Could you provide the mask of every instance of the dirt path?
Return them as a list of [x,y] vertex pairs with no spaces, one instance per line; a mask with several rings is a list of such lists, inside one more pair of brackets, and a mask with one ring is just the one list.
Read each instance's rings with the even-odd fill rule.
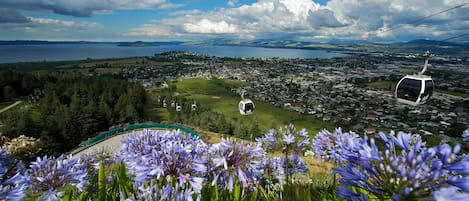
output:
[[16,102],[0,110],[0,113],[2,113],[14,107],[22,102],[23,101],[16,101]]

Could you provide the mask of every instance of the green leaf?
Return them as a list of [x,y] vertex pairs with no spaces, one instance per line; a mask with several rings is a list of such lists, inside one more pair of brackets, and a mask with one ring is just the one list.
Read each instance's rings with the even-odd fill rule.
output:
[[237,179],[234,185],[233,191],[234,199],[232,200],[238,201],[240,200],[241,194],[241,186],[238,180]]
[[106,176],[104,167],[103,162],[102,160],[99,167],[98,178],[98,200],[102,201],[106,201]]

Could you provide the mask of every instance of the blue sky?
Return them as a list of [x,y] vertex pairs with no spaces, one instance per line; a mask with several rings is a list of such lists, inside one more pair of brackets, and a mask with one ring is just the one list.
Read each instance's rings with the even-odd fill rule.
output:
[[[454,36],[469,33],[469,0],[296,0],[81,0],[77,1],[63,0],[0,0],[0,40],[48,40],[61,41],[65,40],[82,41],[135,41],[139,40],[150,41],[187,41],[226,38],[237,40],[274,39],[284,39],[304,41],[326,42],[332,40],[365,40],[375,42],[387,42],[406,41],[416,39],[426,39],[441,40]],[[413,24],[406,23],[458,5],[463,6]]]

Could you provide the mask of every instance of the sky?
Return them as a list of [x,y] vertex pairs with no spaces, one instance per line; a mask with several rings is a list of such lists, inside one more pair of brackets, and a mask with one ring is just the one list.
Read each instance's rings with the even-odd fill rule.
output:
[[[262,40],[267,39],[309,41],[316,42],[343,41],[397,42],[419,39],[442,40],[452,37],[469,33],[469,0],[0,0],[0,40],[40,40],[63,41],[196,41],[224,38],[235,40]],[[464,6],[421,20],[417,20],[459,5]],[[467,36],[455,40],[469,40]]]

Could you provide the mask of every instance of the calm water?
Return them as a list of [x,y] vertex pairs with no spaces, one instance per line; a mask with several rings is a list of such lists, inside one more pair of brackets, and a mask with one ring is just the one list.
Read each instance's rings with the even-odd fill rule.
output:
[[168,45],[141,47],[128,47],[118,46],[114,44],[50,44],[48,45],[0,45],[0,63],[7,63],[29,61],[50,61],[73,60],[81,60],[89,58],[95,59],[106,58],[118,58],[138,56],[151,56],[155,54],[170,51],[191,51],[213,56],[228,57],[245,57],[268,58],[274,57],[287,58],[325,58],[340,57],[344,56],[343,54],[317,50],[288,49],[278,48],[246,47],[230,46],[203,46],[181,45]]

